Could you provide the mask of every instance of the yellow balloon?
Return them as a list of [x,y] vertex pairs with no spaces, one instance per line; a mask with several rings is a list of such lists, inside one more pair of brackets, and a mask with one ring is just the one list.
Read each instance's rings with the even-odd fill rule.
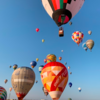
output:
[[42,39],[42,43],[43,42],[46,40]]
[[36,59],[37,63],[39,60],[37,57]]

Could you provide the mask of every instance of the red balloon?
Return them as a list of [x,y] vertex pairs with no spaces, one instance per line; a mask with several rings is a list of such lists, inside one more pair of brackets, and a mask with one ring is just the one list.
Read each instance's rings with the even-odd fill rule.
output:
[[45,64],[47,61],[47,59],[44,59]]
[[39,32],[39,28],[36,28],[36,32]]

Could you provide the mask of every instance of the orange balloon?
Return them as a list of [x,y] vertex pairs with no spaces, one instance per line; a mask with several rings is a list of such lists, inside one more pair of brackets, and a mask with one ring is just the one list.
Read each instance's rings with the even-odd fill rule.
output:
[[68,73],[67,69],[62,63],[58,62],[49,62],[51,63],[47,63],[43,68],[41,72],[41,80],[44,86],[47,90],[49,94],[53,100],[58,100],[60,97],[65,88],[68,81]]
[[62,60],[62,57],[59,57],[59,60]]

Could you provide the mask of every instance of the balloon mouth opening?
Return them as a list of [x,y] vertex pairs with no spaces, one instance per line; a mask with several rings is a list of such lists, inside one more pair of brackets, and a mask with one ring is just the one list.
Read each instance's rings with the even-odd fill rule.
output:
[[36,66],[31,66],[33,68]]
[[54,98],[51,100],[59,100],[59,98]]

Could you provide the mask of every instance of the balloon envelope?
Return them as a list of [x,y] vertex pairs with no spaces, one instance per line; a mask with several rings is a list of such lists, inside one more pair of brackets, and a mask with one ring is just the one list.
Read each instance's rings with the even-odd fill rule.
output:
[[85,44],[84,42],[82,46],[84,50],[85,48],[86,52],[88,48],[86,44],[86,43]]
[[94,41],[90,39],[91,40],[87,40],[86,42],[86,46],[91,50],[92,49],[94,45]]
[[78,12],[81,8],[84,2],[84,0],[42,0],[42,5],[43,3],[44,8],[49,15],[55,22],[58,26],[60,26],[69,22],[69,20],[73,18]]
[[27,94],[32,87],[35,81],[35,74],[33,70],[31,68],[27,67],[21,67],[17,69],[13,72],[11,80],[12,85],[15,92],[18,98],[18,100],[23,99]]
[[36,28],[36,32],[39,32],[39,28]]
[[43,68],[41,72],[41,80],[44,86],[47,90],[48,91],[50,96],[51,96],[52,99],[59,99],[61,95],[65,88],[68,81],[68,73],[67,69],[62,63],[58,62],[49,62],[51,63],[47,63]]
[[39,73],[41,73],[42,69],[44,66],[45,65],[40,65],[39,68]]
[[37,64],[37,62],[36,61],[32,61],[30,64],[33,69]]
[[70,87],[72,87],[72,83],[70,81],[69,86]]
[[56,60],[56,56],[53,54],[48,54],[46,58],[47,59],[47,63],[51,62],[55,62]]
[[13,67],[14,70],[17,69],[18,65],[16,64],[14,64]]
[[0,87],[0,100],[6,100],[7,98],[7,93],[5,89],[1,86]]

